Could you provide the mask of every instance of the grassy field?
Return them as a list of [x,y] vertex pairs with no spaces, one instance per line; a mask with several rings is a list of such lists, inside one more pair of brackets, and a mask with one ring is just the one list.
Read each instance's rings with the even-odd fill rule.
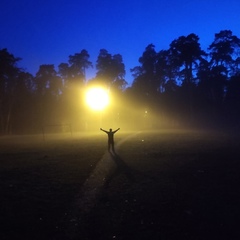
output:
[[45,141],[39,136],[32,136],[4,137],[0,138],[0,206],[1,212],[0,216],[1,226],[0,239],[75,239],[160,239],[164,240],[177,239],[240,239],[240,231],[238,225],[240,214],[239,163],[240,157],[239,150],[240,144],[239,139],[223,133],[190,131],[167,131],[141,132],[131,138],[124,140],[130,133],[123,133],[119,132],[116,136],[116,142],[122,142],[118,149],[116,154],[109,154],[113,168],[108,175],[104,177],[104,186],[98,196],[95,204],[88,212],[84,214],[73,208],[77,198],[81,198],[81,187],[95,169],[105,152],[106,146],[106,136],[102,134],[75,134],[71,136],[60,136],[56,135],[46,136]]

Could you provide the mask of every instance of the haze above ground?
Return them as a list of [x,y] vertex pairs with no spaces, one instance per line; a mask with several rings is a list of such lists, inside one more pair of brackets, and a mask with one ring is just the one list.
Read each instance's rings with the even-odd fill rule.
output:
[[68,56],[79,52],[83,49],[87,50],[94,68],[87,71],[87,79],[94,77],[96,72],[95,65],[100,49],[105,49],[111,54],[121,54],[125,65],[126,73],[126,81],[131,85],[133,79],[130,69],[140,64],[138,60],[148,44],[154,44],[156,51],[168,49],[171,42],[179,37],[194,33],[199,36],[202,49],[206,51],[208,47],[214,40],[214,35],[222,30],[230,30],[240,38],[239,24],[240,20],[240,2],[236,0],[204,0],[200,1],[194,0],[168,0],[164,1],[152,0],[104,0],[100,1],[94,0],[90,1],[62,0],[38,0],[34,1],[28,0],[2,0],[1,4],[0,27],[1,36],[0,41],[0,49],[5,48],[16,57],[22,58],[18,66],[35,75],[41,64],[54,64],[57,71],[59,63],[68,62]]

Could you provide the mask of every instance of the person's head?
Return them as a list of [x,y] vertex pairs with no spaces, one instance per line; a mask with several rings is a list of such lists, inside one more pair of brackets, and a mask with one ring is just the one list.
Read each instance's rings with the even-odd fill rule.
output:
[[109,131],[112,132],[112,128],[110,128]]

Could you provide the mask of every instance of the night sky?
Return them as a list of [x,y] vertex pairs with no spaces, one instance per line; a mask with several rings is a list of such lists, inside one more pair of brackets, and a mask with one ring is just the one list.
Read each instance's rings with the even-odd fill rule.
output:
[[[90,55],[90,60],[95,65],[100,49],[104,48],[111,54],[122,54],[126,70],[126,80],[130,85],[133,80],[129,69],[139,65],[138,60],[148,44],[154,43],[156,52],[167,48],[172,41],[179,37],[194,33],[199,35],[201,46],[205,51],[214,39],[214,34],[224,30],[232,30],[233,34],[240,37],[240,0],[131,0],[26,0],[1,0],[0,27],[0,49],[5,48],[16,57],[22,58],[18,66],[35,75],[41,64],[54,64],[56,71],[59,64],[68,61],[68,56],[79,52],[83,49],[87,50]],[[89,79],[95,76],[95,68],[88,72],[87,78]]]

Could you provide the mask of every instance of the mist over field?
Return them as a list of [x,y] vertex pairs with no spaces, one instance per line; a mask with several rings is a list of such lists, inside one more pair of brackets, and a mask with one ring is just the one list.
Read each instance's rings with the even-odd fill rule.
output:
[[214,34],[213,40],[206,50],[202,49],[199,36],[194,33],[177,37],[170,43],[168,49],[156,50],[155,45],[151,43],[146,46],[140,56],[136,56],[139,64],[130,69],[133,79],[131,86],[125,79],[126,71],[123,56],[119,53],[111,53],[106,49],[100,49],[95,65],[96,73],[92,79],[86,79],[86,72],[94,65],[90,60],[90,53],[85,49],[69,56],[67,62],[62,62],[56,67],[52,64],[42,64],[34,75],[19,67],[18,63],[21,59],[15,56],[6,48],[0,49],[0,75],[1,79],[0,90],[0,135],[17,134],[39,134],[43,132],[90,131],[97,130],[101,127],[106,128],[120,128],[128,130],[142,130],[178,128],[189,129],[193,128],[224,129],[239,133],[240,107],[240,85],[239,58],[240,38],[230,30],[222,30]]

